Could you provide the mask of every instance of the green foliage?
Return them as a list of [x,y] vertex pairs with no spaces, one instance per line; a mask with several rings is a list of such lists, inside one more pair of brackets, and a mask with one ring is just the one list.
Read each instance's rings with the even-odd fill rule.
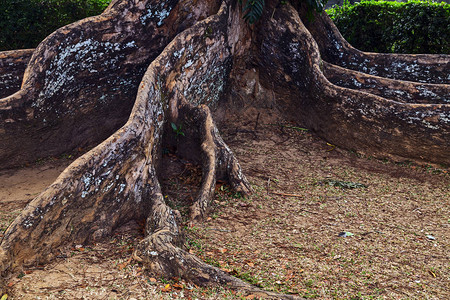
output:
[[184,132],[182,130],[182,124],[181,124],[177,126],[175,123],[171,122],[171,126],[173,131],[176,135],[176,139],[177,138],[181,135],[181,136],[185,136]]
[[[244,14],[244,19],[250,24],[252,24],[256,22],[261,16],[262,15],[265,4],[264,0],[246,0],[245,5],[244,5],[242,10]],[[240,0],[241,5],[242,4],[242,0]]]
[[[249,24],[253,24],[262,16],[264,9],[265,4],[264,0],[239,0],[239,4],[243,5],[242,11],[244,14],[244,18]],[[323,11],[324,6],[328,0],[290,0],[296,2],[305,2],[312,19],[312,10],[316,10],[319,13]],[[285,0],[280,0],[280,4],[285,4],[289,1]]]
[[98,15],[107,7],[111,0],[0,0],[0,51],[6,50],[32,48],[36,47],[44,38],[57,29],[63,26],[93,15]]
[[378,1],[372,0],[363,0],[362,2],[352,5],[345,3],[342,7],[336,6],[326,11],[330,16],[346,40],[355,47],[364,51],[387,53],[437,53],[450,54],[450,5],[443,2],[439,3],[415,0],[403,3],[399,2]]

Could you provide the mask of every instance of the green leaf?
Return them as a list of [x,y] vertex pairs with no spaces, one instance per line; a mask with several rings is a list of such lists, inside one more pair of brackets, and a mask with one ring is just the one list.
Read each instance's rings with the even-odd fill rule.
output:
[[171,122],[171,126],[174,131],[178,131],[178,129],[175,123]]
[[264,0],[247,0],[242,10],[244,14],[244,20],[246,20],[249,24],[253,24],[254,23],[260,18],[263,12],[265,4]]

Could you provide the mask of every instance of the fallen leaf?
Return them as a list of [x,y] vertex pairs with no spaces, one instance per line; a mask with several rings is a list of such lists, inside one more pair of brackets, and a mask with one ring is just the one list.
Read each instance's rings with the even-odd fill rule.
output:
[[4,294],[1,298],[1,300],[7,300],[8,299],[8,295],[6,294]]
[[34,271],[30,270],[25,270],[24,273],[27,274],[27,275],[32,273]]
[[219,249],[219,252],[223,254],[224,253],[228,251],[228,250],[224,248],[220,248],[222,249]]
[[171,290],[171,286],[172,285],[168,284],[162,289],[160,289],[164,292],[167,292]]
[[7,287],[12,287],[15,283],[11,281],[11,282],[8,283]]
[[150,282],[153,282],[154,283],[158,281],[154,278],[150,278]]
[[172,285],[173,287],[178,289],[182,289],[185,287],[181,284],[176,283]]
[[245,299],[255,299],[256,297],[256,296],[252,294],[247,296],[246,295]]
[[437,277],[435,273],[433,271],[429,270],[428,272],[435,278]]
[[250,267],[254,267],[254,263],[250,262],[249,262],[246,264]]

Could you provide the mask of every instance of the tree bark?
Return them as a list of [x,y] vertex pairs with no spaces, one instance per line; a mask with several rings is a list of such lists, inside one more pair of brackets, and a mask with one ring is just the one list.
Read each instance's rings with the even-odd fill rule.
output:
[[[280,296],[259,290],[205,263],[182,249],[179,213],[166,205],[159,181],[159,172],[164,138],[177,139],[169,124],[182,125],[184,137],[178,140],[178,155],[200,163],[203,171],[199,193],[191,208],[190,220],[200,221],[207,211],[217,179],[227,180],[236,191],[249,195],[252,189],[231,150],[222,139],[213,118],[226,118],[250,106],[260,109],[268,109],[307,126],[333,144],[377,156],[450,163],[448,84],[449,57],[444,55],[423,55],[417,56],[362,53],[347,45],[326,15],[316,15],[314,21],[303,24],[305,8],[301,6],[280,5],[278,1],[268,1],[264,15],[255,26],[249,26],[242,20],[241,9],[235,1],[185,1],[133,1],[115,0],[101,16],[90,18],[62,28],[44,40],[34,52],[25,72],[22,87],[18,92],[0,100],[1,128],[0,160],[4,168],[45,156],[58,154],[94,144],[111,135],[70,165],[50,187],[32,201],[9,227],[0,243],[0,269],[3,285],[8,275],[24,265],[48,262],[57,254],[60,248],[71,243],[85,243],[107,237],[119,226],[133,220],[146,220],[146,237],[135,250],[134,257],[159,274],[183,277],[200,285],[222,284],[272,297]],[[414,72],[398,66],[411,63]],[[432,84],[420,82],[429,77]],[[389,77],[384,72],[397,74]]]

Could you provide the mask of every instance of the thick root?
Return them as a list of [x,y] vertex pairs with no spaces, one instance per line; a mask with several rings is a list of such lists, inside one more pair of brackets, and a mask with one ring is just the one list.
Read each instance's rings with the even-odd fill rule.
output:
[[154,274],[167,277],[177,277],[186,279],[200,286],[207,286],[220,285],[260,297],[278,299],[299,299],[298,297],[268,292],[257,288],[243,281],[232,276],[225,272],[202,261],[197,257],[180,248],[180,228],[178,228],[176,220],[176,215],[164,202],[163,196],[159,195],[156,199],[151,210],[153,212],[147,221],[147,237],[139,243],[133,255],[134,259],[141,262],[151,270]]
[[197,135],[194,139],[199,141],[200,145],[202,168],[202,182],[200,190],[191,208],[190,219],[197,221],[201,220],[205,216],[208,207],[213,197],[216,183],[216,179],[227,181],[236,192],[241,192],[244,196],[249,195],[252,191],[250,184],[243,174],[240,166],[236,158],[229,147],[225,143],[221,137],[215,124],[210,110],[207,105],[194,106],[185,102],[179,105],[177,123],[185,124],[185,128],[189,128],[188,135]]
[[431,104],[450,104],[450,85],[444,84],[433,84],[421,83],[391,79],[375,76],[344,68],[324,62],[323,69],[324,74],[329,81],[339,86],[361,91],[380,96],[384,98],[393,100],[404,103]]
[[[264,62],[264,72],[260,72],[264,86],[270,86],[273,81],[280,84],[275,90],[279,97],[278,103],[286,103],[285,111],[308,128],[312,129],[329,142],[347,149],[355,150],[367,155],[397,160],[410,160],[449,164],[450,140],[450,105],[447,100],[448,85],[436,85],[416,84],[392,80],[385,80],[343,69],[341,79],[338,74],[332,81],[342,80],[343,84],[352,80],[361,81],[362,91],[333,85],[325,76],[332,68],[321,60],[321,50],[314,35],[305,27],[295,9],[289,5],[276,9],[273,20],[267,19],[266,23],[259,25],[266,31],[265,38],[261,40],[260,60]],[[380,83],[384,97],[369,93],[363,89],[371,79]],[[401,102],[387,97],[391,93],[400,93],[411,96],[412,103],[408,103],[407,99]],[[445,65],[450,62],[449,56],[431,57],[429,67],[443,59]],[[388,56],[390,60],[404,62],[399,56]],[[325,21],[320,17],[316,16],[318,24]],[[421,94],[419,89],[423,87],[427,89]]]
[[[35,49],[29,49],[25,50],[17,50],[0,52],[0,99],[4,97],[8,96],[16,92],[20,89],[25,70],[28,63],[34,50]],[[1,100],[0,102],[0,108],[1,106]]]
[[[0,168],[14,167],[33,162],[38,159],[73,152],[80,148],[87,149],[96,146],[125,124],[130,115],[139,88],[139,84],[149,65],[174,38],[180,32],[217,11],[220,1],[197,1],[195,11],[190,10],[191,1],[161,1],[153,0],[131,1],[115,0],[101,15],[84,19],[59,29],[46,38],[35,50],[30,60],[30,50],[12,54],[0,52],[0,141]],[[2,64],[15,62],[18,70],[12,72]],[[20,80],[23,75],[21,90],[11,95],[3,87],[4,83],[8,85],[8,91],[16,91],[20,86]],[[3,76],[13,79],[2,82]],[[27,70],[23,71],[28,62]]]
[[[203,183],[198,199],[198,216],[203,215],[212,196],[217,170],[230,164],[231,151],[222,151],[227,148],[219,136],[213,122],[209,109],[203,105],[197,107],[182,101],[185,87],[187,93],[191,87],[183,84],[185,79],[198,89],[208,89],[214,100],[219,97],[224,87],[215,85],[218,78],[223,82],[229,67],[230,50],[222,45],[227,28],[228,12],[223,4],[219,14],[200,23],[184,32],[150,65],[142,81],[133,110],[127,123],[104,142],[72,163],[50,187],[30,203],[11,225],[5,233],[0,246],[0,271],[3,285],[6,276],[24,265],[44,263],[57,255],[60,248],[73,243],[84,243],[109,236],[115,228],[131,220],[141,220],[148,217],[147,229],[155,245],[162,249],[166,248],[173,252],[171,246],[180,243],[180,233],[178,217],[176,212],[168,208],[164,202],[155,168],[160,157],[162,139],[169,103],[177,103],[190,106],[200,119],[198,132],[203,132],[201,149],[206,159]],[[202,68],[194,65],[190,70],[186,65],[187,60],[199,55],[209,60]],[[199,99],[192,99],[196,104],[212,100],[204,97],[203,93],[197,93]],[[173,52],[186,49],[182,59],[174,59]],[[191,40],[198,41],[191,47],[185,47],[184,43]],[[234,157],[231,170],[240,169]],[[203,32],[209,32],[208,28],[212,28],[212,32],[206,41]],[[179,81],[177,89],[173,88],[175,75]],[[222,159],[226,164],[219,164],[218,159]],[[217,75],[217,69],[221,69],[222,73]],[[209,76],[206,82],[204,76]]]
[[[135,102],[127,123],[101,144],[77,160],[44,192],[30,203],[20,216],[9,227],[0,245],[0,273],[5,276],[25,264],[42,263],[54,257],[59,248],[74,242],[82,243],[107,237],[118,226],[131,220],[147,219],[147,236],[137,247],[134,257],[159,275],[183,277],[200,285],[220,284],[270,298],[295,298],[262,291],[200,260],[181,248],[182,238],[178,213],[165,204],[156,171],[161,152],[162,139],[169,121],[185,123],[187,138],[196,151],[187,151],[202,161],[203,174],[201,187],[191,211],[191,218],[197,220],[204,216],[214,193],[216,179],[225,179],[240,193],[249,194],[252,190],[232,152],[219,135],[209,108],[218,105],[226,92],[233,63],[252,50],[261,75],[261,84],[272,87],[274,98],[287,115],[304,124],[332,143],[381,156],[392,156],[450,163],[450,137],[449,104],[426,102],[431,104],[403,103],[369,93],[333,85],[324,75],[330,69],[322,64],[317,38],[303,24],[296,10],[289,4],[266,10],[267,17],[262,18],[253,44],[239,41],[243,23],[236,3],[225,0],[218,13],[191,26],[193,20],[173,14],[171,18],[189,19],[176,28],[190,27],[178,35],[150,65],[139,86],[136,81],[143,74],[133,74],[129,89],[119,89],[127,101]],[[31,71],[25,75],[25,88],[0,103],[0,114],[13,120],[12,124],[1,123],[0,134],[12,136],[11,132],[20,131],[22,127],[16,125],[36,116],[42,130],[45,115],[58,117],[59,108],[83,107],[78,101],[93,89],[76,89],[76,93],[54,94],[35,104],[36,110],[31,113],[23,105],[32,105],[29,93],[41,94],[30,84],[46,80]],[[155,27],[139,17],[151,16],[141,1],[116,1],[109,7],[110,13],[72,25],[65,29],[78,29],[93,20],[93,32],[101,34],[103,26],[114,28],[113,12],[124,18],[127,25],[136,23],[140,30],[127,32],[133,37],[151,31],[146,27]],[[121,78],[126,78],[135,69],[134,60],[142,68],[146,67],[155,47],[161,49],[167,40],[155,45],[144,36],[141,44],[127,40],[125,35],[118,45],[121,66],[129,66]],[[44,68],[38,54],[48,50],[43,43],[31,60],[29,70]],[[73,102],[51,106],[52,100],[76,94]],[[64,143],[53,135],[61,127],[55,126],[41,138]],[[172,10],[180,3],[191,3],[187,1],[168,1],[160,9]],[[139,5],[138,14],[122,15],[128,5]],[[441,56],[420,65],[432,67],[441,59],[448,65],[448,58]],[[87,103],[84,116],[91,117],[96,105],[95,101]],[[58,37],[65,37],[65,30],[60,30],[46,41],[58,44]],[[418,86],[395,81],[400,90],[418,88]],[[84,43],[73,37],[76,45],[91,53],[89,43]],[[386,56],[387,61],[408,61],[398,56]],[[374,78],[345,71],[365,81]],[[173,28],[160,24],[161,29],[174,34]],[[63,55],[50,46],[53,58]],[[79,132],[68,130],[64,135],[72,137]],[[137,51],[128,58],[121,57],[133,49]],[[380,84],[389,85],[395,82],[377,79]],[[70,125],[78,124],[82,119],[73,118]],[[106,70],[109,75],[117,79],[117,74]],[[67,44],[63,51],[69,51],[73,45]],[[83,75],[70,68],[70,74]],[[104,49],[93,41],[96,50]],[[115,109],[123,117],[119,104]],[[101,114],[102,123],[109,115]],[[368,66],[382,56],[375,56]],[[40,144],[31,138],[27,143]],[[51,68],[44,73],[54,75]],[[95,131],[96,127],[81,123]],[[113,34],[107,40],[119,38]],[[35,148],[27,148],[23,155]],[[279,1],[270,1],[273,7]],[[116,92],[107,94],[115,98]],[[148,0],[149,4],[161,3]]]
[[356,49],[349,44],[342,36],[334,24],[325,12],[310,20],[306,16],[307,12],[305,6],[298,9],[302,20],[310,33],[318,45],[322,59],[330,63],[346,68],[376,76],[393,79],[425,83],[442,84],[450,84],[449,78],[450,60],[449,55],[439,54],[388,54],[363,52]]

